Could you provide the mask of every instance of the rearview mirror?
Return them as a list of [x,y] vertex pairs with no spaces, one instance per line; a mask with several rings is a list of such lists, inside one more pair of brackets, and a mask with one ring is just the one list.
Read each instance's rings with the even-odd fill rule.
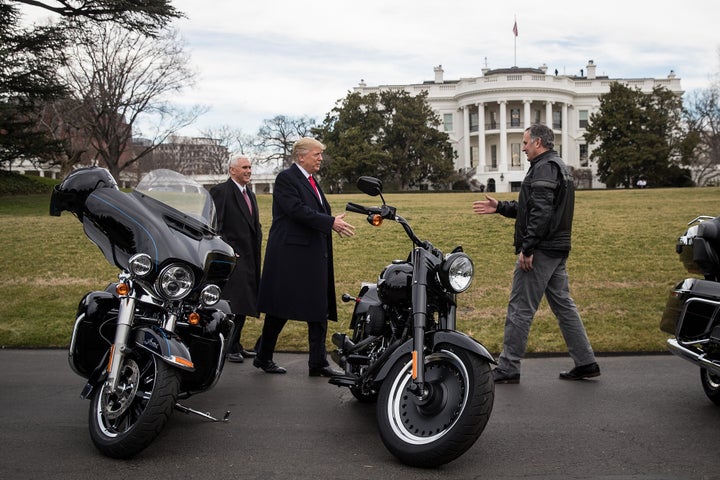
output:
[[366,194],[370,196],[376,196],[382,194],[383,186],[382,181],[374,177],[366,176],[361,176],[357,182],[357,186],[359,190]]

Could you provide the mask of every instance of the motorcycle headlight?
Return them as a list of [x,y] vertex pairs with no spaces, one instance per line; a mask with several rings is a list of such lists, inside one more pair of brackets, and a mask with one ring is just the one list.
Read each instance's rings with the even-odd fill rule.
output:
[[152,270],[153,265],[151,257],[147,254],[142,253],[133,255],[129,260],[129,268],[131,272],[135,275],[139,277],[143,277],[149,274]]
[[439,279],[445,288],[455,293],[460,293],[464,291],[470,286],[474,273],[474,267],[472,261],[469,256],[460,252],[456,252],[448,255],[441,265],[439,273]]
[[215,285],[208,285],[201,291],[201,301],[204,305],[209,306],[214,305],[218,303],[220,299],[221,291],[219,287]]
[[175,264],[172,264],[165,267],[160,273],[156,282],[156,286],[158,293],[171,300],[175,300],[183,298],[190,293],[194,284],[194,274],[190,269],[184,266]]

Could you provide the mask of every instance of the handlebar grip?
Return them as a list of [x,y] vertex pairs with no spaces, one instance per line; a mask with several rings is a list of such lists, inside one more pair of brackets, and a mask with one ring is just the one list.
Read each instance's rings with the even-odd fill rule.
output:
[[368,208],[361,205],[350,202],[348,202],[346,206],[346,211],[349,211],[355,213],[363,214],[367,214],[369,213],[369,209]]

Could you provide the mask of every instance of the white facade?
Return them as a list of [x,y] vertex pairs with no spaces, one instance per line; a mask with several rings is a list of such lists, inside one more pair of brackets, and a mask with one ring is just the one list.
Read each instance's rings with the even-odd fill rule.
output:
[[521,149],[524,130],[532,124],[541,123],[552,127],[555,134],[555,148],[567,164],[575,169],[575,176],[580,188],[605,188],[597,178],[596,165],[588,159],[593,147],[584,141],[584,129],[591,114],[599,111],[599,95],[609,92],[612,82],[618,82],[650,94],[655,86],[662,86],[678,95],[682,95],[680,79],[671,71],[666,79],[641,78],[637,79],[615,79],[596,75],[596,66],[591,59],[579,75],[559,75],[555,72],[548,72],[546,66],[532,68],[482,69],[482,76],[455,80],[444,80],[442,66],[434,67],[435,79],[421,84],[368,86],[361,82],[354,90],[363,94],[388,90],[404,90],[413,95],[427,90],[429,104],[443,122],[441,127],[448,133],[457,157],[455,163],[456,170],[472,174],[472,179],[490,191],[508,192],[517,191],[529,165]]

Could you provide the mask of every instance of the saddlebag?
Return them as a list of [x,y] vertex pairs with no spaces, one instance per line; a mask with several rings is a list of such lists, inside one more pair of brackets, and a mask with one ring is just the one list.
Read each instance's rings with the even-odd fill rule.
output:
[[660,325],[660,329],[665,332],[676,336],[680,342],[690,342],[708,337],[718,321],[720,309],[720,283],[693,278],[689,278],[678,284],[670,293]]

